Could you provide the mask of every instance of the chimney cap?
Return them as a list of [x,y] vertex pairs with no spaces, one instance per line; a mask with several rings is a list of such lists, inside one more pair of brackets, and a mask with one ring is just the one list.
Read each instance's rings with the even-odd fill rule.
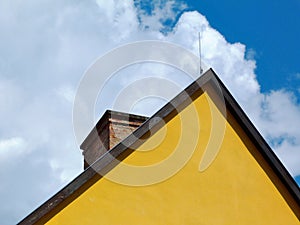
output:
[[80,146],[80,149],[84,150],[88,148],[93,141],[97,138],[98,138],[100,133],[103,129],[109,122],[113,122],[122,123],[125,125],[129,125],[137,127],[139,126],[149,118],[150,117],[128,113],[116,111],[108,109],[109,110],[106,110],[102,116],[96,124]]

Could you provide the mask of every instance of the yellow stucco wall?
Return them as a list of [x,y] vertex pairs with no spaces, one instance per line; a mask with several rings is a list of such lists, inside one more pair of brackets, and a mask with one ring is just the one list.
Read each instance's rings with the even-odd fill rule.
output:
[[[143,178],[138,171],[126,175],[126,165],[119,165],[109,173],[110,178],[124,182],[146,182],[172,174],[160,170],[165,164],[176,170],[176,162],[190,154],[190,148],[195,150],[185,166],[167,180],[151,185],[135,187],[116,183],[104,178],[100,179],[54,216],[47,223],[48,225],[105,224],[209,224],[217,225],[222,224],[270,224],[287,225],[299,224],[299,221],[274,184],[276,179],[271,180],[265,171],[268,167],[259,156],[255,155],[255,149],[247,140],[241,130],[237,133],[232,126],[237,126],[234,121],[228,123],[220,114],[212,116],[211,111],[216,109],[208,95],[204,93],[185,109],[168,122],[164,128],[160,130],[135,152],[128,156],[123,162],[129,165],[144,166],[141,170],[156,165],[157,167],[145,172]],[[221,140],[220,150],[208,168],[200,172],[199,165],[209,142],[218,142]],[[211,131],[212,121],[225,124],[225,132],[223,141],[217,134],[215,138]],[[153,146],[157,146],[150,151],[146,151]],[[175,148],[179,153],[172,152]],[[167,161],[171,156],[171,162]],[[122,175],[126,178],[122,181]],[[261,165],[256,161],[260,161]]]

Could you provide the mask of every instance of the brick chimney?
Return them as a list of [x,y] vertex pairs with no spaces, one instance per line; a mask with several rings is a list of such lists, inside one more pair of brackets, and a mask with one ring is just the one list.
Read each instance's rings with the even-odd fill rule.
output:
[[119,112],[107,110],[83,142],[80,147],[83,151],[84,161],[84,170],[88,167],[107,151],[116,145],[130,134],[142,124],[147,118],[147,117],[136,115]]

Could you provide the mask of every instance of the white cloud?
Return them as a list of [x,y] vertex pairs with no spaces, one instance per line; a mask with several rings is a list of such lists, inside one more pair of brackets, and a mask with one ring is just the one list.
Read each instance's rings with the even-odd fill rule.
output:
[[148,11],[147,11],[141,7],[141,2],[137,4],[137,15],[139,19],[141,28],[143,30],[148,30],[165,32],[169,31],[165,25],[167,23],[171,24],[174,23],[179,13],[183,10],[187,8],[187,5],[181,1],[178,1],[170,0],[168,1],[154,1],[149,4]]
[[27,153],[26,150],[30,150],[31,149],[27,149],[27,144],[25,140],[23,138],[19,137],[11,137],[13,138],[3,139],[5,140],[0,140],[0,159],[1,163],[7,162],[15,159],[14,158],[14,157],[18,157],[21,154],[25,154]]
[[300,172],[299,162],[300,154],[300,130],[298,129],[300,125],[300,107],[296,101],[296,97],[293,93],[282,90],[277,90],[265,95],[262,101],[262,106],[260,109],[261,114],[258,120],[258,125],[264,135],[271,144],[279,157],[286,166],[293,176],[299,176]]
[[255,58],[257,54],[255,50],[251,48],[247,50],[246,55],[246,59],[251,60],[255,60]]
[[[12,1],[6,0],[0,2],[0,28],[1,36],[0,49],[0,114],[1,118],[0,137],[0,156],[12,154],[13,162],[7,158],[6,163],[1,164],[0,177],[3,182],[0,185],[0,200],[7,203],[0,207],[0,216],[3,224],[13,224],[30,212],[80,172],[82,168],[82,156],[73,136],[72,117],[72,104],[75,91],[86,68],[98,57],[115,47],[133,41],[149,39],[170,41],[179,44],[198,55],[198,33],[201,29],[203,60],[216,71],[265,137],[274,142],[278,154],[294,175],[300,175],[299,154],[300,145],[299,122],[300,109],[291,93],[283,90],[274,91],[267,94],[261,93],[255,74],[256,63],[254,51],[250,50],[246,51],[246,46],[240,43],[228,43],[221,34],[210,26],[206,18],[197,12],[185,12],[181,16],[179,11],[185,9],[185,4],[174,1],[160,1],[152,5],[152,15],[148,14],[131,0],[117,1],[34,1]],[[138,69],[144,71],[144,77],[151,76],[150,71],[158,73],[158,77],[168,79],[184,86],[190,81],[181,75],[173,76],[170,69],[143,65]],[[120,83],[112,84],[114,88],[125,86],[136,80],[137,76],[130,79],[120,79]],[[180,16],[173,30],[165,28],[166,21],[176,22],[175,18]],[[107,99],[101,102],[102,110],[110,104]],[[15,149],[18,157],[13,155]]]
[[282,90],[273,91],[265,96],[264,103],[265,104],[263,110],[264,115],[262,123],[264,122],[268,124],[265,127],[264,133],[268,136],[272,137],[276,137],[286,135],[296,137],[300,134],[298,127],[300,126],[300,122],[299,118],[300,112],[300,107],[296,103],[296,96],[289,92]]
[[287,167],[290,173],[295,176],[299,176],[300,172],[299,165],[299,134],[297,138],[298,143],[296,144],[294,144],[287,140],[284,140],[280,145],[275,148],[275,151],[282,161],[285,166],[286,167]]
[[64,85],[62,86],[56,90],[56,94],[60,97],[68,102],[73,104],[75,96],[75,92],[74,88],[73,88],[69,85]]

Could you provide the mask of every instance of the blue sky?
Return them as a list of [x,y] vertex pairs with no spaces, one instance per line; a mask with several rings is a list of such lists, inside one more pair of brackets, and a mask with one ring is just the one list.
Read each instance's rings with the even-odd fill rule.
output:
[[[223,34],[227,41],[232,43],[236,42],[240,42],[246,45],[250,57],[255,57],[257,65],[256,73],[262,92],[268,92],[271,90],[283,88],[293,92],[297,97],[299,103],[300,91],[300,77],[299,73],[300,69],[300,65],[299,61],[300,55],[300,42],[298,41],[300,38],[300,0],[292,0],[288,2],[280,0],[272,1],[222,1],[212,0],[210,1],[184,1],[187,5],[183,10],[179,10],[177,16],[172,20],[163,21],[169,26],[163,28],[167,31],[171,31],[177,20],[184,11],[196,10],[205,16],[213,27]],[[150,14],[152,9],[157,1],[144,1],[137,3],[136,4],[141,6]]]
[[300,12],[300,0],[295,0],[285,1],[281,0],[269,1],[264,0],[228,1],[223,1],[212,0],[208,1],[189,1],[188,4],[193,8],[198,10],[206,16],[210,22],[210,24],[223,34],[229,42],[241,42],[246,44],[247,48],[255,50],[255,57],[257,61],[257,67],[256,72],[258,81],[261,85],[262,91],[267,92],[273,89],[278,89],[285,88],[293,91],[299,96],[299,92],[300,80],[298,75],[300,70],[300,65],[299,61],[300,57]]
[[[0,5],[0,178],[0,200],[7,203],[0,205],[1,224],[14,224],[65,185],[82,171],[82,155],[73,132],[72,112],[74,99],[78,86],[85,71],[97,58],[117,47],[134,41],[151,40],[167,41],[181,46],[198,55],[198,31],[202,31],[202,58],[205,64],[214,69],[287,168],[300,185],[300,66],[298,62],[300,45],[300,0],[280,1],[175,1],[91,0],[87,1],[39,0],[18,1],[14,0],[1,0]],[[119,91],[148,77],[158,77],[175,83],[182,88],[192,81],[180,74],[174,75],[174,71],[157,64],[132,66],[118,75],[104,88],[107,92],[100,96],[95,113],[98,119],[107,108],[114,108],[111,99],[104,96],[117,97]],[[156,95],[151,112],[145,105],[150,105],[149,101],[136,106],[132,113],[149,115],[165,103]],[[155,101],[161,102],[155,106]]]

